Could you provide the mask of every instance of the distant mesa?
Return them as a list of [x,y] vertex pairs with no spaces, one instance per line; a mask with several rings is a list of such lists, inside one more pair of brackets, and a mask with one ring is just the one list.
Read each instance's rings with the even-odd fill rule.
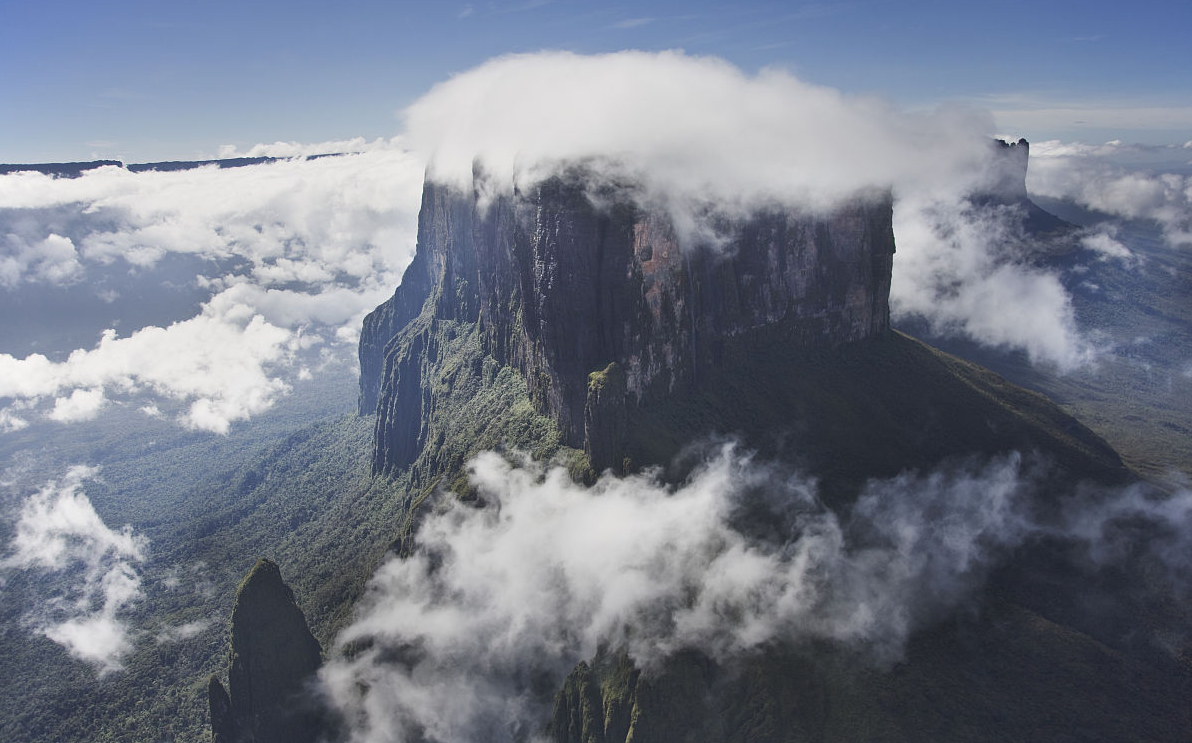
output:
[[[184,171],[212,165],[222,168],[234,168],[273,162],[294,158],[285,158],[263,156],[189,161],[170,161],[126,164],[118,160],[100,160],[80,162],[47,163],[33,164],[0,164],[0,176],[20,172],[36,172],[57,177],[72,178],[79,177],[89,171],[104,167],[112,166],[122,168],[132,172],[150,172]],[[337,156],[343,153],[326,153],[306,156],[302,159],[306,160]]]
[[1026,184],[1029,161],[1029,142],[1021,137],[1016,143],[994,138],[992,144],[995,154],[990,160],[986,191],[973,197],[972,201],[977,204],[998,204],[1018,207],[1024,212],[1023,227],[1030,234],[1038,235],[1059,234],[1074,230],[1075,226],[1041,208],[1030,199]]

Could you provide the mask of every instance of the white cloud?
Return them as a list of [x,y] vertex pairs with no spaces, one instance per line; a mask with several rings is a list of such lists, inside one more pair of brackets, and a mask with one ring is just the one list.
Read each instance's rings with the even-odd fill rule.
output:
[[[543,719],[543,701],[531,698],[525,680],[546,675],[558,682],[571,666],[605,643],[625,646],[646,669],[677,650],[694,647],[719,659],[756,651],[774,639],[818,638],[860,645],[887,659],[897,658],[908,632],[969,594],[999,551],[1017,542],[1024,533],[1018,458],[1010,457],[982,467],[874,483],[859,499],[851,524],[844,524],[818,504],[813,481],[761,466],[727,446],[687,483],[673,490],[649,477],[603,478],[590,490],[573,483],[564,471],[512,466],[495,454],[484,454],[472,463],[472,478],[487,506],[479,509],[452,501],[422,522],[415,556],[388,561],[375,575],[356,621],[338,638],[338,644],[360,643],[363,653],[327,664],[322,679],[361,741],[408,740],[415,729],[437,740],[483,739],[485,731]],[[735,525],[740,505],[763,500],[774,510],[766,518],[790,539],[779,544],[752,538]]]
[[22,281],[40,281],[56,285],[68,285],[79,281],[83,273],[74,244],[70,238],[51,233],[39,241],[30,242],[21,235],[10,233],[4,239],[3,253],[0,257],[0,286],[12,289]]
[[[190,404],[182,422],[192,427],[226,434],[232,422],[250,417],[270,407],[277,396],[289,390],[287,383],[270,372],[289,363],[299,337],[282,328],[270,324],[258,315],[238,318],[231,310],[224,316],[205,314],[169,326],[144,328],[122,339],[112,330],[105,331],[95,349],[74,351],[64,362],[55,362],[37,353],[22,359],[0,353],[0,395],[34,403],[45,397],[57,397],[51,418],[64,422],[91,417],[104,402],[105,391],[128,394],[146,391]],[[241,306],[242,316],[250,311]]]
[[103,388],[84,389],[78,388],[73,390],[69,397],[57,397],[53,409],[47,417],[58,422],[66,423],[94,419],[106,401]]
[[218,316],[225,316],[247,311],[258,313],[273,325],[285,328],[298,328],[313,324],[341,327],[347,325],[358,326],[365,315],[392,294],[393,287],[359,288],[330,288],[314,293],[268,288],[249,283],[237,283],[215,295],[207,304],[208,311]]
[[912,115],[876,98],[847,97],[832,89],[806,84],[785,71],[769,69],[750,76],[722,60],[687,56],[678,52],[625,52],[587,57],[559,51],[501,57],[439,84],[406,110],[406,142],[429,161],[435,178],[470,184],[473,160],[478,157],[499,186],[508,188],[516,178],[533,178],[559,162],[601,157],[670,200],[691,198],[730,206],[783,201],[822,206],[867,187],[919,188],[931,184],[972,182],[980,178],[991,151],[984,138],[992,129],[992,120],[976,109],[945,108],[928,115]]
[[28,420],[22,418],[15,412],[16,406],[11,406],[0,410],[0,432],[12,432],[21,430],[29,426]]
[[[187,254],[222,260],[237,255],[248,260],[257,279],[266,285],[297,281],[322,284],[343,273],[350,277],[347,287],[374,282],[395,285],[412,252],[423,167],[412,154],[388,146],[335,157],[299,159],[227,169],[210,166],[184,171],[134,173],[115,167],[97,168],[78,178],[54,178],[30,172],[0,176],[0,207],[15,209],[60,209],[85,221],[75,241],[83,265],[121,260],[138,267],[152,266],[169,254]],[[60,240],[17,254],[33,256],[0,263],[0,279],[10,283],[17,277],[47,280],[53,275],[79,276]],[[51,261],[40,269],[34,260]]]
[[1178,148],[1135,145],[1114,141],[1099,145],[1050,141],[1032,145],[1028,185],[1032,193],[1070,200],[1083,206],[1121,218],[1153,220],[1161,224],[1168,243],[1192,245],[1192,177],[1170,171]]
[[[1116,492],[1079,492],[1038,513],[1031,507],[1040,493],[1017,454],[868,483],[846,520],[819,505],[813,480],[756,462],[725,446],[684,484],[671,488],[648,476],[603,477],[590,489],[576,484],[561,470],[544,471],[535,464],[512,466],[497,454],[483,454],[471,463],[471,479],[485,505],[464,505],[450,496],[422,521],[414,555],[385,563],[374,575],[355,621],[337,640],[340,651],[350,644],[354,652],[334,658],[320,673],[326,690],[345,717],[355,742],[492,739],[496,731],[531,730],[547,716],[551,699],[533,696],[532,686],[556,689],[574,664],[595,654],[598,647],[625,647],[647,674],[671,653],[692,647],[718,660],[765,651],[768,642],[816,638],[895,661],[910,633],[944,616],[979,590],[988,574],[1029,539],[1046,535],[1068,541],[1095,566],[1111,565],[1125,555],[1146,553],[1176,586],[1186,588],[1192,543],[1192,491],[1159,500],[1140,486]],[[749,518],[764,520],[769,539],[748,534]],[[1140,543],[1140,519],[1159,525]]]
[[132,648],[125,625],[117,614],[141,597],[140,578],[133,565],[143,561],[147,542],[127,525],[118,531],[107,528],[82,490],[84,481],[97,475],[96,468],[78,466],[70,468],[62,480],[49,482],[24,502],[10,547],[12,553],[0,561],[0,568],[34,570],[60,575],[67,589],[48,599],[28,618],[35,630],[67,649],[72,655],[95,666],[101,675],[121,669],[120,658]]
[[1133,256],[1132,251],[1114,237],[1102,230],[1091,234],[1084,235],[1081,239],[1081,245],[1106,257],[1117,258],[1128,262]]
[[1055,273],[1033,265],[1034,247],[1022,228],[1022,215],[1017,206],[971,204],[955,199],[903,199],[894,210],[897,247],[891,291],[891,313],[896,320],[918,316],[927,319],[936,335],[963,335],[985,345],[1025,351],[1034,363],[1045,363],[1067,371],[1094,359],[1096,351],[1078,330],[1071,298]]
[[207,629],[214,622],[210,619],[201,619],[174,626],[170,626],[162,629],[156,637],[158,643],[163,644],[181,642],[197,636]]
[[541,177],[566,162],[585,161],[599,177],[628,179],[644,185],[643,199],[667,206],[679,232],[699,241],[708,214],[737,216],[773,202],[823,208],[873,186],[893,188],[897,244],[892,302],[896,315],[925,314],[937,333],[959,333],[988,345],[1025,350],[1033,360],[1068,369],[1087,361],[1093,353],[1077,329],[1070,298],[1056,275],[1037,267],[1018,212],[968,206],[963,198],[995,184],[1001,171],[989,138],[993,119],[973,109],[944,108],[928,114],[911,114],[878,99],[853,97],[808,84],[779,69],[749,75],[723,61],[675,53],[628,52],[587,57],[560,52],[501,57],[440,84],[408,108],[406,142],[427,159],[432,177],[471,187],[474,159],[498,189]]
[[292,158],[307,157],[331,154],[347,154],[400,148],[400,139],[396,137],[388,140],[380,138],[370,141],[362,137],[357,137],[346,140],[335,140],[316,143],[285,142],[259,143],[242,152],[234,145],[221,145],[216,156],[221,159],[266,157],[279,158]]

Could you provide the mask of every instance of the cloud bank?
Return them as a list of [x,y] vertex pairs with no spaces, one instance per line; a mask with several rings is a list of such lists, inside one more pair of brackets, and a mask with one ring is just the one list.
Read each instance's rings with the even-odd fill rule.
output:
[[1171,146],[1165,147],[1126,144],[1117,140],[1098,145],[1049,141],[1032,144],[1031,168],[1028,174],[1030,190],[1041,195],[1070,200],[1082,206],[1122,218],[1154,220],[1162,226],[1166,240],[1173,245],[1192,246],[1192,170],[1188,166],[1192,158],[1192,148]]
[[49,599],[26,618],[35,631],[63,646],[73,656],[94,666],[101,675],[122,669],[120,658],[131,649],[127,626],[117,615],[141,596],[140,577],[135,566],[144,560],[148,540],[134,533],[129,525],[114,531],[102,522],[83,490],[83,483],[97,474],[96,468],[78,466],[70,468],[62,479],[50,482],[25,500],[20,512],[8,555],[0,563],[0,567],[50,574],[66,589]]
[[68,354],[0,354],[0,431],[20,430],[38,417],[65,423],[95,418],[115,396],[147,395],[146,409],[168,400],[186,407],[176,418],[192,428],[225,433],[231,424],[262,412],[312,368],[296,361],[306,349],[331,344],[344,359],[355,358],[354,344],[363,316],[391,293],[412,255],[423,168],[420,161],[392,143],[376,142],[354,154],[223,169],[212,166],[183,171],[133,173],[116,167],[99,168],[76,178],[55,178],[32,172],[0,176],[0,290],[25,297],[52,287],[100,294],[113,303],[125,294],[134,300],[150,282],[188,282],[190,291],[208,296],[194,316],[163,318],[155,324],[114,330],[122,318],[114,313],[94,348],[79,348]]
[[921,188],[931,184],[972,182],[981,178],[990,154],[984,138],[992,131],[992,118],[976,109],[946,108],[924,115],[907,113],[878,98],[849,97],[831,89],[808,84],[782,70],[766,69],[752,76],[722,60],[673,52],[628,52],[583,57],[562,51],[500,57],[438,85],[405,110],[406,143],[428,160],[433,177],[471,186],[473,160],[478,159],[499,184],[537,178],[560,162],[598,158],[665,196],[740,205],[789,201],[822,206],[870,187]]
[[33,215],[33,223],[17,214],[8,220],[9,237],[31,254],[19,261],[8,254],[0,274],[6,282],[78,280],[79,276],[65,241],[74,243],[74,260],[89,263],[125,262],[134,267],[151,266],[168,254],[194,255],[215,261],[236,257],[246,259],[260,284],[277,285],[310,277],[320,283],[341,276],[355,284],[367,278],[395,284],[410,256],[422,176],[421,162],[401,149],[390,147],[334,157],[288,160],[224,170],[212,165],[183,171],[135,173],[113,166],[92,170],[77,178],[56,178],[31,171],[0,176],[0,210],[68,209],[75,218],[73,239],[38,233],[39,223],[66,221],[56,214]]
[[225,434],[233,421],[245,419],[270,407],[277,395],[287,392],[289,386],[271,373],[275,368],[287,364],[298,346],[298,337],[288,331],[270,324],[259,315],[244,319],[229,313],[223,316],[203,315],[162,328],[149,326],[123,339],[109,329],[93,350],[75,350],[64,362],[55,362],[37,353],[22,359],[0,353],[0,398],[13,398],[29,406],[51,398],[54,407],[46,416],[61,423],[95,418],[110,394],[134,395],[146,391],[188,405],[180,420],[190,427]]
[[881,663],[897,659],[909,634],[970,598],[989,572],[1029,538],[1053,535],[1083,543],[1096,562],[1112,563],[1115,519],[1148,519],[1172,527],[1145,547],[1176,576],[1186,569],[1192,543],[1192,491],[1166,501],[1150,501],[1140,489],[1074,497],[1060,518],[1035,516],[1031,506],[1037,490],[1030,468],[1017,454],[869,483],[846,520],[819,505],[813,479],[760,463],[726,445],[679,487],[669,487],[646,475],[621,478],[606,475],[591,489],[575,484],[562,469],[546,470],[527,462],[516,466],[495,454],[483,454],[470,464],[470,478],[486,505],[478,508],[449,497],[422,523],[413,556],[387,561],[373,578],[355,621],[337,640],[339,654],[321,673],[326,692],[343,714],[356,741],[508,739],[511,730],[531,730],[547,716],[550,700],[531,693],[534,683],[553,692],[576,662],[591,657],[601,645],[624,646],[647,672],[676,650],[695,647],[719,661],[761,651],[772,641],[825,640],[863,649]]
[[288,142],[258,143],[241,152],[235,145],[221,145],[216,156],[220,159],[265,157],[284,158],[292,158],[336,154],[359,153],[378,150],[397,149],[400,145],[400,139],[396,137],[388,140],[380,138],[370,141],[362,137],[356,137],[346,140],[334,140],[317,143],[303,143],[292,141]]

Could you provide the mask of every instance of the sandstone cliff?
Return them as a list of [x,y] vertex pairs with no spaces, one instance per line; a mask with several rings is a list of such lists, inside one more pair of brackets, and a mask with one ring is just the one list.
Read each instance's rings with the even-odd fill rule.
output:
[[[416,256],[394,296],[366,319],[360,344],[361,414],[376,413],[374,468],[415,493],[397,547],[402,555],[418,548],[410,526],[424,497],[438,488],[472,498],[462,466],[477,451],[509,445],[542,456],[572,455],[573,474],[669,465],[690,442],[716,433],[737,436],[748,448],[816,474],[824,503],[845,513],[866,479],[932,468],[951,458],[1016,451],[1041,455],[1039,492],[1060,499],[1078,479],[1120,483],[1130,475],[1107,444],[1044,398],[890,329],[887,302],[894,245],[889,196],[869,193],[826,214],[772,208],[733,218],[708,216],[704,240],[687,237],[665,210],[643,202],[633,185],[599,186],[580,168],[496,197],[478,172],[471,193],[430,181],[424,189]],[[965,740],[1064,738],[1065,724],[1078,714],[1102,729],[1163,741],[1186,729],[1184,670],[1166,660],[1153,666],[1134,655],[1119,629],[1137,605],[1089,614],[1081,608],[1093,582],[1057,546],[1025,549],[979,600],[980,612],[945,620],[912,639],[904,664],[882,669],[845,648],[776,643],[763,652],[720,664],[693,647],[674,654],[661,668],[643,672],[625,652],[607,651],[577,666],[558,694],[544,733],[559,743],[628,741]],[[1007,203],[1025,196],[1025,142],[1006,149],[1005,193],[984,196]],[[1146,690],[1142,705],[1087,703],[1096,687],[1127,700],[1131,683]],[[747,520],[741,526],[764,535],[768,525]]]
[[[622,453],[613,434],[636,409],[698,387],[707,370],[723,362],[729,342],[759,328],[773,328],[790,343],[805,347],[828,347],[877,335],[889,329],[888,294],[894,245],[889,194],[865,194],[825,215],[775,207],[738,218],[708,218],[714,236],[707,240],[681,239],[667,211],[642,205],[631,186],[604,186],[594,194],[582,167],[511,193],[488,198],[481,173],[471,194],[428,181],[420,214],[417,254],[395,295],[366,318],[360,344],[360,413],[377,412],[375,470],[394,473],[410,465],[427,444],[426,419],[432,406],[423,379],[437,350],[436,322],[475,323],[483,353],[523,374],[535,408],[557,424],[564,445],[586,451],[595,469],[619,465]],[[616,363],[618,391],[589,385],[589,375]]]

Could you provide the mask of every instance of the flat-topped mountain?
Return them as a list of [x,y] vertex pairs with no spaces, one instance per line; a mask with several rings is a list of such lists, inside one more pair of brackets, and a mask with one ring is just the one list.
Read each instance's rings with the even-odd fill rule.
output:
[[[376,413],[373,472],[405,482],[417,491],[396,549],[404,555],[419,550],[414,529],[425,494],[446,489],[471,498],[463,463],[480,450],[508,447],[564,462],[580,479],[659,466],[677,480],[686,472],[677,456],[692,443],[727,434],[767,457],[791,463],[817,475],[823,502],[845,513],[865,482],[965,458],[1019,452],[1038,461],[1039,498],[1057,504],[1081,482],[1124,483],[1132,477],[1108,445],[1046,399],[889,329],[888,300],[894,244],[889,194],[866,192],[826,212],[772,204],[741,215],[703,212],[696,230],[628,184],[611,184],[577,165],[532,184],[501,190],[477,168],[472,189],[428,181],[422,197],[417,252],[395,294],[366,318],[360,342],[360,414]],[[559,692],[545,732],[556,741],[727,740],[998,740],[1004,731],[1057,733],[1073,715],[1094,720],[1098,729],[1132,730],[1144,740],[1169,739],[1187,717],[1185,663],[1157,656],[1129,630],[1129,616],[1146,611],[1161,634],[1178,626],[1181,614],[1117,593],[1067,552],[1061,541],[1027,547],[997,571],[970,611],[915,635],[898,670],[880,669],[844,648],[777,645],[766,653],[726,665],[692,648],[647,674],[614,648],[579,666]],[[1025,196],[1026,142],[1004,148],[1002,190],[978,197],[1015,203]],[[1052,684],[1105,689],[1113,705],[1062,692],[1036,705]],[[1130,706],[1130,688],[1146,688],[1146,704]]]
[[[686,444],[705,435],[737,435],[763,451],[783,436],[813,465],[836,468],[852,482],[914,466],[929,466],[950,454],[1058,447],[1083,458],[1074,467],[1119,471],[1121,463],[1103,442],[1041,399],[1026,398],[1012,411],[976,389],[1008,386],[958,362],[936,360],[930,351],[890,332],[888,302],[894,244],[890,195],[879,191],[863,193],[827,212],[771,205],[741,215],[703,214],[702,229],[679,229],[670,211],[647,200],[633,184],[612,184],[577,165],[529,186],[500,190],[478,168],[471,190],[427,181],[422,201],[416,254],[395,294],[365,319],[360,342],[360,413],[377,413],[373,470],[393,475],[413,466],[427,482],[460,467],[477,442],[455,441],[468,401],[508,369],[546,436],[531,442],[509,432],[480,438],[488,445],[517,445],[546,455],[559,447],[583,453],[590,472],[665,464]],[[1024,178],[1023,158],[1012,158],[1007,167]]]

